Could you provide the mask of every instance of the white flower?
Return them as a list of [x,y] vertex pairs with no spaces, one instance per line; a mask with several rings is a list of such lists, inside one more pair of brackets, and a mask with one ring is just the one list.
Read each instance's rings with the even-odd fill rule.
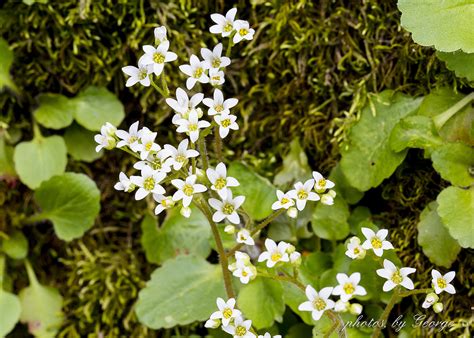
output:
[[228,188],[233,187],[239,186],[239,182],[233,177],[227,177],[227,170],[225,164],[221,162],[217,165],[215,170],[211,168],[206,170],[207,177],[212,185],[211,184],[211,189],[217,191],[217,192],[221,198],[226,198],[227,194]]
[[216,210],[212,218],[214,222],[220,222],[225,219],[228,219],[231,223],[236,224],[240,224],[240,218],[236,210],[243,204],[245,200],[245,196],[236,196],[234,199],[230,190],[228,190],[225,198],[222,198],[222,201],[211,197],[208,201],[211,206]]
[[224,231],[225,233],[230,234],[231,234],[231,235],[235,233],[236,229],[235,230],[235,226],[231,225],[227,225],[226,227],[225,225]]
[[439,300],[439,297],[434,293],[428,293],[426,297],[424,303],[423,301],[422,307],[426,309],[430,307],[434,304]]
[[180,213],[183,217],[188,218],[191,216],[192,212],[191,208],[189,207],[183,207],[180,209]]
[[350,304],[350,306],[349,310],[351,314],[356,315],[360,315],[358,314],[362,313],[363,307],[362,305],[357,303],[352,303],[354,304]]
[[233,25],[235,17],[237,10],[236,8],[232,8],[227,12],[225,16],[218,14],[211,14],[211,18],[216,24],[210,27],[210,32],[214,34],[220,34],[224,37],[230,36],[230,35],[234,29]]
[[357,295],[362,296],[366,295],[367,293],[364,287],[358,285],[360,281],[361,277],[360,273],[356,272],[349,276],[343,273],[337,273],[336,278],[339,284],[334,288],[333,293],[335,295],[339,295],[342,301],[346,301],[350,300],[353,296]]
[[162,149],[156,152],[152,153],[151,152],[145,160],[136,162],[133,167],[138,170],[142,170],[146,166],[148,166],[155,170],[162,171],[160,172],[168,173],[171,171],[171,167],[173,160],[169,158],[170,154],[167,149]]
[[397,286],[397,285],[401,285],[410,290],[414,289],[414,285],[410,278],[406,277],[410,274],[413,273],[417,270],[413,268],[406,267],[399,269],[390,261],[385,258],[383,264],[385,269],[379,269],[375,272],[381,277],[387,279],[383,286],[383,291],[387,292],[391,290]]
[[136,148],[140,153],[140,157],[143,161],[144,160],[149,156],[151,152],[156,152],[160,150],[161,148],[159,145],[154,142],[157,135],[157,133],[156,132],[152,132],[147,128],[146,127],[141,130],[140,137],[140,141],[141,143],[136,146]]
[[327,205],[333,205],[334,203],[334,198],[336,197],[336,193],[334,190],[330,190],[325,194],[321,195],[321,203]]
[[125,173],[121,172],[120,171],[119,178],[119,182],[117,182],[114,186],[115,189],[119,191],[121,191],[130,192],[134,190],[135,186],[127,176]]
[[233,270],[233,274],[234,276],[239,278],[241,283],[246,284],[248,284],[250,280],[256,277],[256,269],[250,262],[246,263],[242,261],[237,260],[235,264],[235,269]]
[[435,313],[439,313],[442,312],[444,307],[442,303],[436,303],[433,305],[433,309]]
[[455,288],[454,287],[450,282],[454,279],[455,275],[455,271],[451,271],[447,273],[443,276],[440,272],[434,269],[432,271],[432,283],[435,290],[436,294],[440,294],[444,291],[451,294],[455,294],[456,292]]
[[234,272],[237,268],[236,264],[246,265],[250,265],[250,258],[248,254],[243,252],[237,251],[235,253],[235,258],[236,262],[232,264],[228,264],[230,265],[228,267],[230,271]]
[[236,106],[239,100],[235,98],[230,98],[225,100],[222,91],[216,87],[213,94],[213,99],[209,98],[205,98],[202,103],[208,107],[209,107],[208,114],[211,116],[219,114],[224,113],[230,114],[230,109]]
[[152,65],[152,70],[157,77],[162,73],[164,66],[164,62],[171,62],[177,60],[177,54],[168,51],[169,47],[169,41],[162,41],[156,48],[150,45],[144,45],[143,49],[145,53],[140,59],[139,62],[145,65]]
[[256,338],[255,334],[250,331],[251,326],[253,321],[249,320],[245,320],[241,317],[236,317],[233,324],[225,326],[224,325],[222,329],[226,332],[230,334],[235,338]]
[[182,179],[174,179],[170,182],[178,189],[173,195],[173,201],[177,201],[182,200],[183,206],[188,207],[192,201],[193,195],[197,193],[201,193],[207,190],[205,186],[201,184],[196,184],[197,176],[195,175],[189,175],[184,182]]
[[388,234],[388,230],[384,229],[381,229],[376,233],[369,228],[362,227],[361,230],[365,237],[366,237],[366,241],[361,246],[366,250],[373,249],[375,255],[381,257],[384,250],[394,249],[393,245],[388,241],[385,240]]
[[271,268],[275,266],[279,262],[289,262],[289,256],[286,251],[289,245],[288,243],[282,241],[278,245],[271,239],[267,238],[265,241],[265,246],[267,250],[260,254],[258,258],[258,262],[268,261],[266,263],[267,267]]
[[197,110],[197,107],[204,97],[204,94],[200,93],[195,93],[190,99],[186,92],[180,88],[176,88],[176,100],[171,98],[167,98],[166,102],[176,113],[172,120],[172,123],[176,124],[178,120],[183,119],[188,119],[189,113],[193,110]]
[[249,27],[249,23],[248,21],[240,20],[235,20],[233,24],[234,30],[235,28],[236,33],[233,38],[233,43],[235,44],[243,40],[243,39],[248,40],[252,40],[255,32],[255,30]]
[[274,210],[283,209],[281,208],[287,209],[293,206],[295,203],[293,199],[289,197],[289,195],[278,189],[276,193],[278,200],[272,204],[272,209]]
[[222,67],[227,67],[231,62],[230,58],[222,56],[222,50],[223,48],[222,43],[218,43],[212,51],[206,48],[201,48],[201,55],[204,60],[204,65],[205,69],[218,69]]
[[140,200],[146,197],[149,193],[158,194],[164,194],[165,190],[159,183],[166,177],[165,173],[154,170],[147,166],[141,170],[141,176],[131,176],[130,180],[134,184],[139,187],[135,194],[135,199]]
[[361,243],[359,238],[354,236],[350,240],[350,241],[347,246],[347,250],[345,253],[347,256],[353,259],[363,259],[366,254],[366,250],[359,244]]
[[315,182],[314,187],[314,188],[318,193],[322,193],[329,189],[333,188],[336,185],[331,181],[329,180],[324,178],[319,172],[315,171],[313,171],[313,177]]
[[186,86],[188,90],[192,89],[197,82],[204,83],[209,83],[209,77],[206,75],[204,61],[200,61],[198,57],[193,54],[190,58],[190,64],[181,65],[179,68],[185,75],[189,76],[186,82]]
[[215,115],[214,118],[215,122],[219,125],[219,134],[221,138],[225,138],[228,134],[230,129],[234,130],[238,130],[239,128],[238,124],[235,122],[237,118],[235,115],[227,114],[221,113],[223,114]]
[[287,211],[287,215],[291,218],[297,218],[298,214],[298,210],[294,207],[290,207]]
[[309,300],[299,305],[298,310],[303,311],[308,311],[312,312],[312,318],[315,320],[319,320],[324,312],[325,311],[334,308],[335,304],[334,301],[330,300],[329,298],[332,293],[333,289],[332,287],[326,287],[322,289],[318,293],[312,286],[308,285],[305,292],[308,299]]
[[301,264],[301,255],[300,253],[295,251],[295,252],[290,253],[289,257],[291,265],[292,264],[298,266]]
[[350,305],[350,303],[341,299],[337,301],[336,302],[334,307],[334,311],[339,312],[345,312],[349,311]]
[[117,137],[121,139],[117,144],[117,147],[120,148],[126,146],[128,146],[132,151],[137,152],[139,151],[139,142],[141,131],[141,129],[139,132],[138,128],[139,122],[137,121],[131,125],[128,132],[124,130],[117,130],[115,134],[117,135]]
[[247,229],[242,229],[237,233],[236,240],[239,243],[243,243],[249,245],[255,245],[254,239],[252,237]]
[[107,123],[102,126],[101,129],[101,134],[96,134],[94,137],[95,142],[99,144],[97,145],[95,149],[97,153],[98,152],[103,148],[108,149],[108,150],[113,149],[116,145],[116,141],[114,137],[116,130],[116,128],[111,124],[107,122]]
[[165,26],[161,26],[154,29],[155,45],[158,45],[167,40],[167,30]]
[[214,329],[218,328],[221,324],[221,321],[217,319],[210,319],[205,322],[204,327]]
[[122,67],[122,71],[127,75],[130,76],[126,83],[126,87],[130,87],[134,85],[139,82],[142,85],[146,87],[150,86],[151,82],[149,76],[153,70],[153,66],[144,64],[139,61],[138,68],[133,66],[128,66]]
[[210,319],[214,319],[214,320],[218,319],[222,321],[223,326],[228,326],[233,318],[234,320],[241,317],[241,313],[238,309],[234,309],[236,302],[234,298],[230,298],[226,303],[222,298],[218,297],[216,301],[219,310],[211,314]]
[[211,85],[215,87],[221,85],[225,82],[225,78],[224,73],[222,70],[218,70],[218,69],[213,68],[209,70],[209,81]]
[[[263,335],[259,335],[258,338],[272,338],[271,334],[267,332]],[[282,338],[282,336],[280,335],[277,335],[273,336],[273,338]]]
[[195,150],[191,149],[186,149],[188,148],[189,140],[184,138],[179,144],[177,149],[171,145],[167,144],[163,147],[172,155],[170,155],[173,161],[172,164],[175,171],[181,169],[184,164],[187,160],[189,158],[197,157],[200,153]]
[[295,199],[297,207],[300,211],[304,209],[307,201],[318,201],[320,198],[316,193],[312,191],[314,184],[314,179],[309,179],[304,184],[300,182],[295,183],[294,186],[295,189],[288,192],[287,195],[291,198]]
[[207,121],[201,120],[200,122],[198,119],[198,115],[196,110],[192,110],[189,114],[188,119],[181,119],[177,121],[178,127],[176,131],[180,133],[186,133],[189,135],[191,142],[195,143],[199,137],[199,129],[207,128],[211,124]]
[[158,204],[155,209],[154,211],[156,215],[160,214],[161,212],[170,208],[174,205],[174,202],[171,196],[165,196],[161,194],[153,194],[153,197],[156,202],[158,202]]

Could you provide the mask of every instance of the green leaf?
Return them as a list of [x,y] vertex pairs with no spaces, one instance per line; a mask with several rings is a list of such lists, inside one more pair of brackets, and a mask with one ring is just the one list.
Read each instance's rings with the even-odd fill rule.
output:
[[465,77],[470,81],[474,81],[474,53],[467,54],[461,51],[457,51],[452,53],[437,52],[436,54],[439,59],[446,62],[446,67],[450,70],[455,72],[458,77]]
[[470,53],[474,53],[474,36],[472,30],[472,24],[474,21],[474,5],[472,0],[446,0],[442,1],[424,0],[398,0],[398,8],[402,12],[401,21],[402,26],[412,33],[412,37],[415,42],[423,46],[433,46],[438,50],[445,52],[453,52],[461,48],[465,52]]
[[36,120],[45,127],[52,129],[61,129],[67,127],[72,123],[75,106],[74,102],[70,99],[62,95],[58,94],[46,93],[48,94],[41,94],[38,99],[39,103],[39,107],[33,113]]
[[420,215],[420,220],[418,224],[418,243],[422,248],[424,253],[433,264],[447,268],[449,268],[456,258],[461,249],[457,241],[453,239],[443,224],[436,210],[438,206],[436,202],[431,202],[422,212]]
[[260,278],[258,277],[248,284],[243,286],[242,287],[238,296],[238,305],[247,318],[251,319],[254,326],[258,329],[267,328],[273,325],[275,320],[281,323],[283,314],[285,310],[285,304],[283,300],[283,289],[279,282],[266,278]]
[[332,267],[332,259],[330,254],[322,252],[313,252],[307,256],[303,257],[302,263],[300,267],[300,276],[306,284],[310,284],[317,288],[320,286],[319,281],[320,277],[324,272]]
[[302,319],[304,323],[311,325],[314,324],[311,317],[311,313],[306,311],[299,311],[298,309],[299,305],[307,300],[307,298],[304,291],[297,286],[292,283],[282,281],[281,284],[284,290],[283,295],[284,300],[286,305],[288,305],[294,313],[295,313]]
[[7,238],[2,240],[1,250],[11,258],[16,259],[23,259],[27,256],[28,250],[28,242],[26,238],[21,231],[15,231]]
[[272,213],[271,205],[276,201],[276,188],[266,179],[257,174],[245,164],[238,162],[232,162],[229,167],[228,171],[228,175],[235,178],[240,182],[240,186],[233,188],[234,196],[243,195],[246,197],[245,201],[242,207],[250,216],[254,220],[260,220],[268,216]]
[[19,300],[17,296],[13,294],[3,291],[0,287],[0,337],[4,337],[13,330],[20,318],[21,310],[21,305]]
[[437,211],[447,229],[452,237],[457,240],[461,247],[466,248],[474,248],[474,237],[472,228],[474,217],[474,188],[466,189],[451,186],[443,190],[437,197],[438,207]]
[[10,48],[8,44],[4,39],[0,38],[0,90],[6,86],[11,88],[16,91],[16,87],[11,78],[10,73],[10,68],[13,62],[14,55]]
[[142,223],[142,233],[141,243],[145,250],[146,256],[149,262],[160,264],[171,258],[181,255],[193,254],[205,258],[209,255],[211,250],[208,238],[211,236],[211,228],[206,218],[198,208],[192,206],[192,215],[188,218],[183,217],[177,208],[170,209],[164,222],[160,228],[157,227],[157,220],[150,215],[146,215]]
[[210,264],[201,257],[193,256],[179,256],[165,262],[163,266],[155,270],[145,288],[140,291],[138,301],[136,305],[136,313],[140,322],[153,329],[170,328],[179,325],[187,325],[193,322],[207,320],[212,312],[217,310],[216,301],[217,297],[226,298],[220,266]]
[[13,156],[14,148],[5,144],[5,141],[3,137],[0,137],[0,175],[3,176],[3,175],[10,176],[15,176],[16,174],[14,167]]
[[93,226],[95,218],[99,214],[100,206],[100,193],[94,181],[84,174],[70,173],[65,174],[52,177],[51,179],[43,183],[35,193],[35,198],[42,211],[36,218],[41,219],[49,219],[53,224],[56,233],[59,238],[68,241],[82,236],[87,230]]
[[284,185],[296,181],[301,180],[305,180],[311,177],[311,169],[308,164],[308,159],[305,153],[303,148],[301,146],[298,138],[295,138],[290,144],[290,150],[287,155],[283,159],[283,165],[281,170],[275,175],[274,180],[274,185]]
[[66,143],[67,149],[69,154],[76,160],[88,162],[92,162],[99,158],[104,154],[102,150],[98,153],[94,150],[97,144],[94,140],[95,133],[83,128],[77,124],[74,124],[67,129],[64,135],[64,139]]
[[35,336],[43,338],[51,338],[55,337],[62,323],[63,315],[61,311],[63,299],[58,290],[52,287],[44,286],[39,283],[29,263],[26,264],[30,286],[21,290],[19,296],[21,304],[21,322],[28,324],[29,332]]
[[466,187],[474,184],[474,177],[471,173],[474,168],[474,149],[461,143],[446,143],[432,153],[433,166],[440,174],[443,179],[450,181],[453,185]]
[[377,186],[386,178],[392,174],[405,157],[407,151],[397,152],[392,151],[389,144],[389,138],[393,128],[397,124],[399,120],[416,110],[422,99],[416,99],[399,94],[395,94],[391,91],[385,91],[373,97],[373,105],[369,105],[362,111],[360,120],[352,128],[347,143],[341,150],[342,158],[340,163],[343,174],[351,185],[361,191],[366,191],[373,187]]
[[31,189],[35,189],[39,187],[41,183],[49,179],[53,176],[62,174],[65,170],[67,162],[67,155],[66,146],[62,137],[58,136],[45,137],[37,136],[32,141],[19,143],[15,148],[14,153],[14,157],[15,169],[19,176],[21,181]]
[[76,106],[74,113],[74,116],[77,122],[84,127],[92,131],[99,131],[102,125],[108,122],[115,126],[119,125],[122,121],[124,117],[124,109],[122,104],[115,95],[110,92],[105,88],[91,86],[75,98],[73,100]]
[[390,137],[390,146],[393,151],[399,152],[407,148],[433,149],[441,145],[443,141],[438,134],[431,118],[424,116],[408,116],[397,123],[392,130]]
[[314,233],[322,239],[337,240],[344,239],[349,233],[349,226],[348,219],[350,215],[348,205],[340,196],[336,196],[333,205],[325,205],[321,203],[318,203],[314,211],[312,221],[311,223]]
[[357,235],[360,233],[361,223],[365,221],[370,220],[371,216],[371,214],[370,209],[364,206],[357,206],[352,212],[349,218],[348,217],[348,222],[350,226],[351,233]]
[[347,179],[342,172],[340,162],[331,170],[330,176],[329,174],[329,179],[335,183],[334,189],[347,203],[351,204],[355,204],[361,200],[364,195],[364,193],[358,190],[350,185]]

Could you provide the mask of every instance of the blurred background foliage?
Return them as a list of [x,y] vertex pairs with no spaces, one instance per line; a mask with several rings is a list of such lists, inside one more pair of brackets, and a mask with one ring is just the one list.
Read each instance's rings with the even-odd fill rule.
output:
[[[230,141],[229,157],[245,159],[264,176],[273,177],[293,139],[299,138],[313,168],[327,174],[339,159],[339,148],[373,92],[391,89],[415,96],[425,95],[435,88],[447,86],[462,92],[470,86],[466,80],[456,78],[436,56],[434,49],[418,46],[400,26],[400,15],[395,1],[301,0],[252,0],[231,2],[257,31],[252,43],[234,48],[232,65],[226,74],[225,92],[239,99],[240,129]],[[91,85],[105,86],[119,97],[126,109],[125,126],[137,120],[158,132],[158,142],[174,140],[174,131],[169,129],[170,109],[153,89],[140,87],[124,88],[125,79],[120,67],[135,63],[141,54],[141,45],[152,42],[154,28],[160,25],[168,26],[171,48],[179,57],[175,67],[200,47],[213,46],[218,40],[207,31],[211,13],[222,13],[232,6],[229,1],[192,0],[170,1],[128,1],[96,0],[33,2],[29,5],[13,0],[0,4],[0,34],[15,52],[11,72],[19,93],[4,90],[0,94],[1,119],[9,126],[10,142],[14,143],[32,136],[32,112],[38,104],[37,95],[44,92],[59,93],[71,97]],[[109,153],[91,164],[69,160],[67,170],[87,173],[97,184],[101,192],[102,210],[94,228],[81,240],[66,244],[56,239],[49,225],[23,228],[31,248],[29,257],[40,279],[58,288],[65,299],[65,322],[59,336],[150,336],[154,334],[137,322],[132,307],[152,268],[146,261],[139,240],[139,223],[147,207],[114,192],[113,187],[119,171],[131,166],[119,153]],[[415,239],[416,225],[420,211],[447,185],[418,151],[412,150],[404,163],[392,177],[366,195],[360,204],[369,206],[393,232],[394,246],[403,249],[403,264],[427,271],[431,264],[423,255]],[[31,192],[18,182],[2,180],[0,184],[0,232],[19,225],[30,208]],[[473,267],[472,254],[465,249],[453,266],[463,287],[470,290],[469,273]],[[442,315],[446,318],[470,317],[467,297],[454,297]],[[184,75],[177,71],[168,71],[170,90],[182,85]],[[26,285],[26,275],[21,267],[12,277],[18,289]],[[18,327],[13,335],[20,335],[24,328]]]

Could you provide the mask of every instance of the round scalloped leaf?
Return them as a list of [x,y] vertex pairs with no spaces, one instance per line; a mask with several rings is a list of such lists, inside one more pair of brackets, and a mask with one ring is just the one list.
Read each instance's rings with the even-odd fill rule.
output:
[[247,285],[242,286],[238,296],[238,304],[240,309],[242,310],[246,317],[252,320],[253,325],[258,329],[266,328],[272,326],[275,320],[281,323],[283,314],[285,310],[285,304],[283,298],[283,288],[279,282],[266,278],[258,277]]
[[423,46],[433,46],[438,50],[445,52],[453,52],[461,49],[465,52],[470,53],[474,53],[474,37],[472,26],[474,19],[474,4],[472,0],[445,0],[441,1],[427,0],[398,0],[398,8],[402,12],[401,19],[401,23],[403,27],[412,33],[412,37],[415,42]]
[[100,193],[94,181],[84,174],[72,173],[66,173],[66,174],[55,176],[43,183],[35,193],[35,198],[41,209],[41,213],[35,217],[41,219],[49,219],[53,224],[56,233],[59,238],[68,241],[82,236],[87,230],[93,226],[94,221],[100,210]]
[[275,175],[273,183],[278,186],[294,182],[300,180],[305,180],[311,178],[311,169],[308,164],[308,159],[297,137],[290,144],[290,149],[288,153],[283,158],[283,162],[282,169]]
[[392,150],[398,152],[408,148],[432,149],[440,146],[443,142],[438,133],[431,118],[424,116],[408,116],[397,123],[393,129],[390,136],[390,145]]
[[102,125],[108,122],[115,126],[119,125],[122,121],[124,117],[124,108],[122,104],[114,94],[110,92],[105,88],[91,86],[77,96],[73,100],[76,107],[74,114],[74,116],[77,122],[84,127],[92,131],[99,131]]
[[0,38],[0,90],[6,86],[15,90],[17,89],[13,82],[10,75],[10,68],[13,62],[13,58],[14,56],[8,44],[4,39]]
[[472,228],[474,220],[474,188],[466,189],[451,186],[443,190],[437,197],[438,207],[437,211],[443,223],[448,230],[451,236],[464,248],[474,248],[474,234]]
[[311,222],[314,233],[321,238],[331,240],[338,240],[343,239],[350,233],[350,227],[348,221],[350,214],[348,205],[342,197],[336,196],[333,205],[325,205],[321,203],[318,203],[313,213],[312,221]]
[[0,337],[4,337],[13,330],[20,318],[21,310],[21,305],[19,300],[17,296],[13,294],[4,291],[0,288]]
[[458,186],[467,187],[474,184],[474,176],[469,172],[474,169],[474,149],[461,143],[446,143],[434,151],[431,156],[435,170],[439,172],[442,178],[451,182],[451,184]]
[[43,126],[52,129],[62,129],[72,124],[75,107],[75,103],[70,99],[60,94],[46,93],[48,94],[41,94],[38,98],[39,106],[33,113],[35,119]]
[[461,248],[456,240],[452,238],[448,231],[443,224],[436,210],[437,206],[437,202],[431,202],[422,212],[420,215],[420,220],[418,224],[418,243],[422,248],[424,253],[433,264],[447,268],[449,268],[456,259]]
[[76,160],[87,162],[92,162],[99,158],[103,155],[103,150],[97,153],[95,150],[97,144],[94,140],[95,133],[84,128],[83,128],[77,124],[74,124],[67,128],[64,135],[64,139],[67,147],[68,153]]
[[16,259],[23,259],[27,256],[28,250],[28,242],[26,238],[21,231],[15,231],[7,237],[7,238],[3,239],[0,246],[1,250],[11,258]]
[[177,258],[166,261],[163,266],[155,270],[145,288],[140,291],[136,307],[136,314],[141,323],[153,329],[170,328],[179,325],[187,325],[196,321],[203,321],[208,319],[211,313],[217,310],[216,301],[217,297],[226,298],[220,266],[210,264],[203,258],[195,256],[178,256]]
[[455,72],[458,77],[465,77],[470,81],[474,81],[474,53],[465,53],[461,51],[457,51],[453,53],[437,52],[438,58],[442,60],[446,63],[446,67],[450,70]]
[[34,190],[39,187],[41,183],[47,180],[53,176],[62,174],[65,170],[67,162],[67,153],[66,146],[62,137],[58,136],[44,137],[39,136],[34,138],[32,141],[19,143],[15,148],[14,153],[14,158],[15,168],[21,181],[30,188]]

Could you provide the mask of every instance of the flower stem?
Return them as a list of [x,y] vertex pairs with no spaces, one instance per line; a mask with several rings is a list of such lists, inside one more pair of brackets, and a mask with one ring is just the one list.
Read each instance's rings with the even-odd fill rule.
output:
[[[386,323],[388,319],[388,317],[391,311],[400,297],[400,291],[399,287],[396,287],[392,296],[389,301],[389,302],[383,312],[378,321],[378,323]],[[380,336],[382,328],[382,325],[377,325],[371,337],[376,338]]]
[[235,30],[229,37],[229,39],[226,52],[226,56],[229,57],[230,57],[231,53],[231,51],[233,44],[233,38],[236,33]]
[[198,140],[198,144],[200,155],[201,155],[202,163],[204,171],[208,171],[207,170],[209,167],[209,161],[206,147],[205,138],[199,138]]
[[283,281],[291,283],[295,285],[303,291],[305,291],[305,285],[295,278],[291,276],[286,275],[273,275],[266,272],[262,270],[257,270],[257,275],[263,277],[272,279],[280,281]]
[[473,92],[462,99],[448,109],[442,113],[438,115],[433,118],[434,122],[435,125],[438,130],[442,128],[445,123],[460,110],[474,99],[474,92]]
[[6,258],[4,254],[0,254],[0,292],[3,288],[3,282],[4,278],[5,264]]
[[328,331],[325,335],[325,337],[330,337],[332,333],[336,330],[337,330],[339,338],[340,337],[346,337],[346,334],[345,329],[341,330],[341,328],[344,328],[344,323],[342,319],[339,314],[334,311],[330,310],[326,310],[328,311],[325,311],[325,315],[334,323],[332,327]]
[[161,74],[162,85],[163,95],[163,96],[168,97],[170,92],[169,91],[167,84],[166,77],[165,79],[164,70]]
[[120,147],[122,148],[117,148],[119,149],[125,152],[126,152],[131,155],[141,160],[140,156],[126,147]]
[[154,82],[151,76],[150,77],[150,81],[152,85],[162,96],[167,97],[160,87]]
[[219,134],[219,128],[217,125],[214,130],[215,138],[215,148],[217,159],[221,162],[223,162],[222,147],[222,140]]

